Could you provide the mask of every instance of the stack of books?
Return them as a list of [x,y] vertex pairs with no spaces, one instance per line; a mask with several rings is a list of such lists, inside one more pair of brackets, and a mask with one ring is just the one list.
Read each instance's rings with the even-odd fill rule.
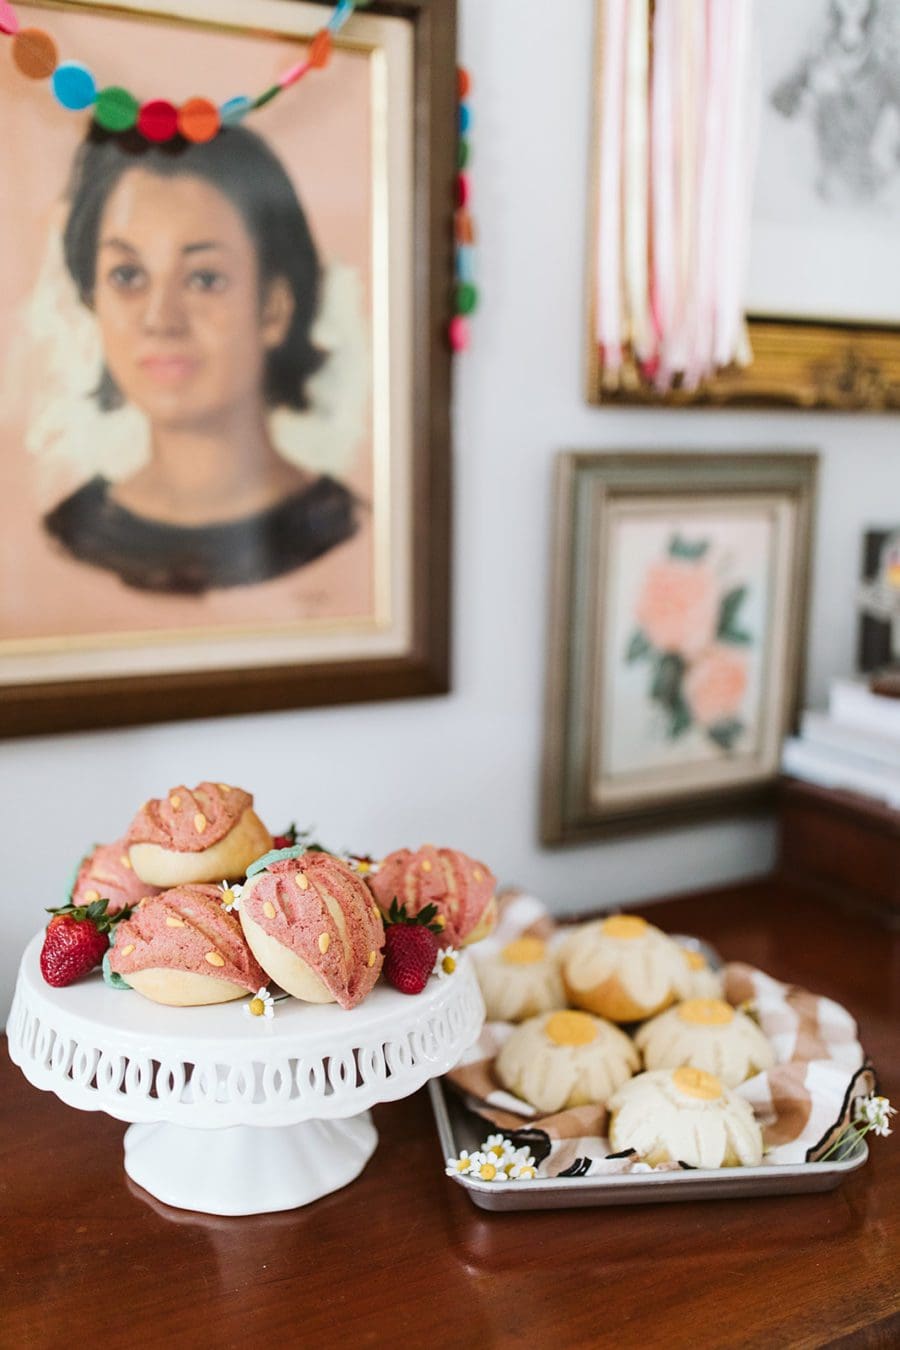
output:
[[822,787],[847,790],[882,802],[900,810],[900,699],[873,692],[863,680],[836,679],[831,682],[828,712],[806,711],[802,718],[800,735],[785,740],[781,767],[784,773]]

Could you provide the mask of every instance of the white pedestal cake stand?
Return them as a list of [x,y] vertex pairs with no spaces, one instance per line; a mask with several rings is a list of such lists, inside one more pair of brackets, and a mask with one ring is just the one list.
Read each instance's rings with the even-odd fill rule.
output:
[[380,984],[358,1008],[348,1012],[335,1005],[307,1005],[291,999],[278,1003],[272,1021],[244,1016],[242,1002],[177,1010],[151,1003],[136,993],[107,988],[98,972],[68,988],[54,990],[43,981],[38,964],[43,935],[39,933],[24,951],[8,1026],[10,1055],[31,1083],[82,1110],[100,1110],[132,1124],[125,1135],[125,1170],[134,1181],[169,1206],[215,1214],[244,1216],[302,1206],[349,1183],[359,1175],[375,1149],[377,1136],[368,1108],[378,1102],[400,1099],[455,1065],[480,1032],[485,1010],[471,960],[463,955],[455,973],[443,980],[431,979],[422,994],[409,997]]

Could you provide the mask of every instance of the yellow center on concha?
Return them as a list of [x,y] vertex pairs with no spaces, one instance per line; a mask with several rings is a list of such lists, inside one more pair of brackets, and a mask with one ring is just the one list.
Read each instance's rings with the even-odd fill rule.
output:
[[545,1024],[544,1030],[547,1037],[559,1046],[578,1046],[590,1044],[597,1038],[597,1031],[595,1022],[589,1014],[578,1011],[560,1011],[551,1015]]
[[545,952],[545,943],[538,938],[526,936],[518,939],[510,943],[503,949],[502,958],[506,963],[517,965],[525,965],[535,963],[543,959]]
[[721,999],[702,999],[698,998],[688,1000],[680,1004],[677,1011],[680,1019],[690,1024],[708,1026],[719,1026],[726,1025],[732,1021],[734,1016],[734,1009]]
[[690,969],[694,971],[701,971],[707,969],[707,962],[703,955],[697,951],[685,950],[684,955]]
[[630,915],[614,915],[604,921],[602,929],[604,936],[620,939],[630,940],[645,936],[648,926],[647,922],[638,916]]
[[722,1096],[723,1091],[721,1083],[717,1077],[705,1071],[692,1067],[685,1066],[677,1069],[673,1075],[673,1083],[677,1090],[686,1096],[701,1100],[712,1101]]

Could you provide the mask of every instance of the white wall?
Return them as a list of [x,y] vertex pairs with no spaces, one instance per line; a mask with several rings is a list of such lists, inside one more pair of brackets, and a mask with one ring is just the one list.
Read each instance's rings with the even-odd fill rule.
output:
[[4,808],[4,940],[0,950],[0,1010],[7,1004],[19,950],[43,921],[43,906],[60,903],[72,864],[89,843],[117,836],[140,801],[179,781],[232,780],[254,790],[263,816],[276,830],[292,819],[314,825],[327,840],[376,852],[405,844],[452,842],[487,860],[504,880],[524,882],[561,909],[634,901],[767,871],[774,855],[771,822],[742,820],[560,852],[541,851],[536,836],[552,462],[557,449],[819,447],[823,456],[809,661],[809,696],[821,701],[829,676],[853,668],[853,603],[861,528],[900,515],[900,469],[896,420],[861,416],[600,410],[587,407],[582,395],[585,214],[589,156],[592,0],[568,0],[551,22],[545,0],[461,0],[463,56],[474,78],[474,209],[479,227],[483,306],[475,324],[473,349],[458,365],[456,412],[455,691],[446,699],[263,716],[6,743],[0,750],[0,800]]

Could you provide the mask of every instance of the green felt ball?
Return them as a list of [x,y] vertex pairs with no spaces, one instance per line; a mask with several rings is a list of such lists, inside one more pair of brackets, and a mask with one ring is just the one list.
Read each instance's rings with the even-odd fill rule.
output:
[[460,139],[458,144],[457,165],[459,170],[465,169],[468,165],[470,158],[470,143],[464,139]]
[[456,313],[464,315],[468,315],[474,312],[478,303],[478,289],[471,283],[465,282],[457,285],[456,290]]
[[97,97],[94,112],[94,120],[106,130],[113,132],[124,132],[134,127],[137,121],[139,106],[137,99],[125,89],[117,86],[111,86],[101,90]]

